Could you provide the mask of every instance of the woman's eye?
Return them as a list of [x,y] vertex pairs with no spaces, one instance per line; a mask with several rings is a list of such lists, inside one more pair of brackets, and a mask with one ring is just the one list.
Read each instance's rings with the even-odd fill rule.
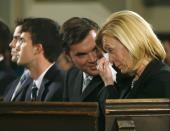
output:
[[108,53],[113,51],[113,49],[109,48],[105,50],[108,52]]

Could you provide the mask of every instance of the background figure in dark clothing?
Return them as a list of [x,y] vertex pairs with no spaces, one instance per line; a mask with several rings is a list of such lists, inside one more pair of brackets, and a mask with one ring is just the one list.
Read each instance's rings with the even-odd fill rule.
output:
[[1,82],[0,87],[0,97],[4,97],[3,96],[7,87],[10,82],[16,78],[16,74],[15,73],[12,69],[10,65],[10,61],[9,50],[8,46],[10,42],[12,37],[9,29],[7,25],[1,21],[0,22],[0,84]]
[[57,61],[56,61],[60,69],[61,69],[66,72],[73,66],[73,64],[70,60],[63,51],[58,58]]
[[166,54],[165,63],[169,65],[170,67],[170,33],[157,33],[158,38],[160,39],[166,52]]

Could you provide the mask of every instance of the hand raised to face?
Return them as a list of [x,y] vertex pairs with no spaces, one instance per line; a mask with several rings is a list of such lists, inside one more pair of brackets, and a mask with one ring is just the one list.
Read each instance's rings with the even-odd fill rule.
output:
[[114,83],[115,81],[116,83],[116,74],[117,72],[113,69],[111,64],[108,60],[107,54],[105,54],[104,57],[97,61],[97,68],[99,72],[99,74],[104,82],[106,87],[108,85],[113,85]]

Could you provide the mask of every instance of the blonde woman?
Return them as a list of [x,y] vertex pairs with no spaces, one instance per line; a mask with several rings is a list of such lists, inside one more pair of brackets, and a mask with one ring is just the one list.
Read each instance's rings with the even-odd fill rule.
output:
[[[98,69],[106,87],[101,92],[101,98],[104,98],[108,96],[107,92],[112,95],[112,98],[170,98],[170,68],[163,63],[166,56],[166,54],[163,47],[153,31],[150,25],[138,14],[134,12],[125,10],[126,11],[121,11],[114,13],[108,18],[103,26],[99,32],[96,40],[99,47],[101,47],[104,51],[108,53],[109,57],[109,62],[103,57],[98,63]],[[112,78],[112,75],[109,67],[109,63],[111,63],[119,69],[122,74],[127,74],[133,78],[128,84],[124,84],[123,79],[120,83],[118,80],[116,84]]]

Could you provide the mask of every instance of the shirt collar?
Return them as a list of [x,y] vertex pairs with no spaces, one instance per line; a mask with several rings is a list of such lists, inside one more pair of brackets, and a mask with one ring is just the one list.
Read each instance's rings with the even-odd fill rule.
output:
[[38,89],[39,90],[43,79],[46,73],[54,64],[55,63],[52,63],[39,77],[35,80],[34,81]]
[[91,76],[88,74],[84,72],[83,73],[83,80],[89,78],[91,81],[93,78],[93,76]]

